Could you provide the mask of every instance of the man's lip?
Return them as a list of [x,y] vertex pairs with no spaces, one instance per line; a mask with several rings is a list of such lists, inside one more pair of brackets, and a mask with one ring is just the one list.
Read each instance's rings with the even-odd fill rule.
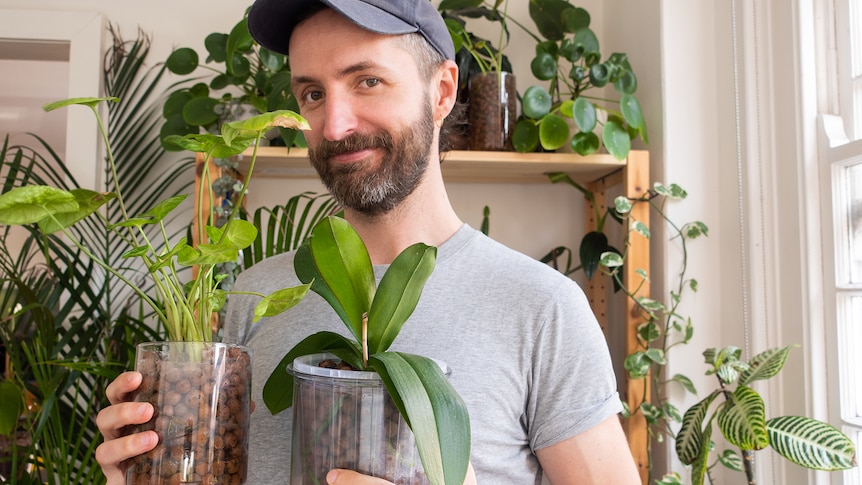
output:
[[338,163],[350,163],[363,160],[365,159],[373,153],[374,149],[368,148],[357,151],[338,154],[331,156],[331,161]]

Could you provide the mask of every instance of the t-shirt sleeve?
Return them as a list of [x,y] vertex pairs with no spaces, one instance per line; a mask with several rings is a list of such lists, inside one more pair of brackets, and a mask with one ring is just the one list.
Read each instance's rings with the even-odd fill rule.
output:
[[582,290],[573,281],[567,281],[549,305],[535,345],[531,388],[527,405],[530,445],[534,451],[563,441],[587,430],[621,411],[622,407],[618,394],[607,342]]

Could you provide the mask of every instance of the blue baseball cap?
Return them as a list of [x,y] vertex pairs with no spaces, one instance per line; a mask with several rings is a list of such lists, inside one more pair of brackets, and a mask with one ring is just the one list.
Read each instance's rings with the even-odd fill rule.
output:
[[447,59],[455,60],[454,46],[446,24],[440,14],[429,0],[255,0],[248,14],[248,26],[251,36],[262,46],[277,53],[288,54],[290,37],[296,25],[321,8],[328,7],[343,15],[362,28],[372,32],[391,35],[417,33],[423,36],[435,50]]

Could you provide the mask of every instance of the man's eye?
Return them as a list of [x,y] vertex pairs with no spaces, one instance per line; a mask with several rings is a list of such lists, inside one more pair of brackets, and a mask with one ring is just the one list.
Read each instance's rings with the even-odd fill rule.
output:
[[380,79],[374,78],[369,78],[364,80],[364,84],[365,83],[367,87],[373,87],[379,84],[380,84]]
[[310,91],[305,93],[304,97],[307,102],[315,102],[321,100],[323,97],[323,93],[320,91]]

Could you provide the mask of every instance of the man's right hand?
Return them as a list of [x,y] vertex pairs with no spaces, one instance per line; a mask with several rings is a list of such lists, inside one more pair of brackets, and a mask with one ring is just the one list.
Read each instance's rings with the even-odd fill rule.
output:
[[141,385],[142,375],[138,372],[130,371],[120,375],[107,387],[106,394],[111,405],[101,410],[97,416],[96,423],[105,441],[96,449],[96,459],[100,465],[107,479],[107,485],[121,485],[125,483],[125,470],[121,465],[123,461],[151,450],[158,444],[158,436],[154,430],[123,436],[123,430],[126,426],[146,423],[152,416],[155,408],[149,403],[130,402],[131,394]]

